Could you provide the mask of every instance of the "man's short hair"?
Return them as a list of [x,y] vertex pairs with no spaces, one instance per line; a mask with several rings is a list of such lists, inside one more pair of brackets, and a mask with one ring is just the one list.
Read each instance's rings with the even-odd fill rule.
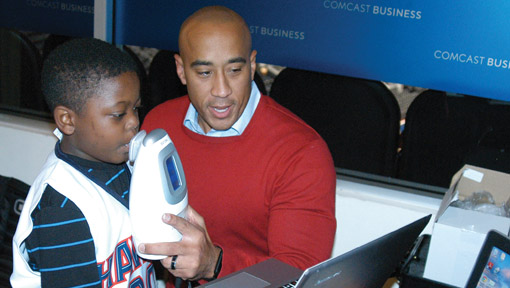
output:
[[95,95],[104,80],[116,77],[126,72],[137,72],[137,67],[133,59],[128,54],[123,52],[115,46],[101,40],[90,38],[70,40],[60,45],[52,51],[44,62],[41,76],[42,80],[42,90],[46,101],[52,112],[56,106],[61,105],[73,110],[77,113],[81,112],[87,100]]

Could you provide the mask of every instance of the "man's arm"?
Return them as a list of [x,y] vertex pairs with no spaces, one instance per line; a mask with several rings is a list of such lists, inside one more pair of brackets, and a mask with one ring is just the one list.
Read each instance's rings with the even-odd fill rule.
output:
[[[256,263],[271,257],[277,258],[299,268],[304,269],[330,257],[336,230],[335,207],[335,198],[336,176],[332,160],[326,145],[321,139],[308,145],[297,153],[293,153],[292,168],[287,167],[282,174],[278,187],[282,187],[278,191],[274,191],[270,209],[268,243],[269,255],[263,258],[255,258],[244,251],[225,251],[226,256],[223,261],[223,267],[232,266],[241,259],[247,263]],[[210,278],[214,270],[218,257],[219,249],[214,246],[207,233],[203,219],[192,209],[188,210],[192,212],[188,217],[190,221],[174,216],[162,220],[168,224],[173,226],[183,234],[183,241],[151,244],[145,244],[138,248],[144,253],[170,255],[161,262],[174,276],[193,280]],[[171,269],[172,255],[178,255],[175,266],[176,270]]]
[[330,258],[336,230],[335,207],[336,174],[330,153],[324,141],[317,139],[292,154],[292,158],[286,162],[287,167],[281,167],[284,171],[279,177],[277,186],[279,190],[273,192],[271,201],[268,234],[268,244],[270,256],[292,265],[301,269],[304,269]]

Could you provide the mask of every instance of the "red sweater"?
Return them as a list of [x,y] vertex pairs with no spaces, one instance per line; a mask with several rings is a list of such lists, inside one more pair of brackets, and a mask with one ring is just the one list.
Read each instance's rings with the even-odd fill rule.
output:
[[194,133],[182,124],[190,102],[186,96],[163,103],[152,110],[145,119],[142,128],[148,132],[159,127],[165,129],[175,144],[183,165],[188,188],[189,204],[204,217],[209,235],[214,243],[222,247],[224,251],[221,276],[273,257],[299,268],[304,269],[330,257],[336,228],[335,203],[336,174],[331,156],[326,144],[316,132],[296,116],[267,96],[262,96],[251,121],[241,136],[228,137],[209,137]]

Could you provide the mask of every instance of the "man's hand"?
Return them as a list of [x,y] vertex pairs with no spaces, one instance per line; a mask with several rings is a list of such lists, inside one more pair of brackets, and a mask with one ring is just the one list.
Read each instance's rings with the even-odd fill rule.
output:
[[[187,211],[186,220],[173,214],[163,214],[163,222],[174,227],[182,234],[182,240],[178,242],[148,243],[139,245],[138,249],[143,253],[150,254],[168,255],[169,256],[161,260],[162,265],[171,273],[176,277],[179,277],[185,280],[196,280],[213,277],[215,266],[219,256],[220,249],[213,244],[207,232],[204,219],[189,205]],[[174,266],[172,270],[172,257],[176,255]]]

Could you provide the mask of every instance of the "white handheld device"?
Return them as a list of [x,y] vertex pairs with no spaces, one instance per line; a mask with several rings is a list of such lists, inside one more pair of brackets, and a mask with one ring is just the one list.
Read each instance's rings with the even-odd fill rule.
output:
[[[148,134],[143,130],[137,133],[134,138],[130,141],[129,160],[134,162],[130,186],[129,201],[129,207],[135,248],[141,243],[174,242],[181,240],[182,235],[173,227],[162,222],[162,215],[167,212],[185,218],[188,203],[187,188],[185,177],[181,162],[175,147],[167,133],[162,129],[155,129]],[[140,253],[137,248],[138,255],[143,258],[155,260],[163,259],[169,255],[154,255]]]

